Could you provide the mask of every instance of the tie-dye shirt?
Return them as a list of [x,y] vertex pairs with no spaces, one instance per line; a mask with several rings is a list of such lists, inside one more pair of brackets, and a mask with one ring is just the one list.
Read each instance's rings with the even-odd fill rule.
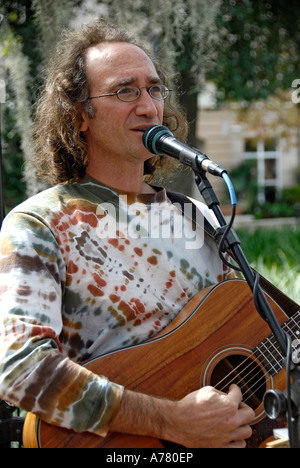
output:
[[0,398],[37,415],[45,421],[80,431],[90,431],[104,436],[122,397],[123,387],[109,381],[106,377],[93,374],[80,364],[83,360],[147,340],[164,328],[199,290],[224,279],[224,267],[218,255],[216,245],[208,238],[204,239],[201,218],[194,231],[190,218],[171,203],[164,188],[156,188],[156,194],[119,193],[87,177],[79,182],[58,185],[43,192],[28,200],[13,210],[4,221],[0,237]]

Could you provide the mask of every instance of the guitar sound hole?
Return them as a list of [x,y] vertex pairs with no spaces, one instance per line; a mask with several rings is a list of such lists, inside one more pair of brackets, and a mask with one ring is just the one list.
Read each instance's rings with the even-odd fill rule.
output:
[[263,400],[264,395],[266,391],[266,384],[265,375],[260,366],[253,360],[243,355],[228,355],[216,364],[211,374],[210,384],[219,390],[225,392],[227,392],[231,384],[236,384],[241,388],[243,396],[243,401],[249,405],[253,410],[257,409]]

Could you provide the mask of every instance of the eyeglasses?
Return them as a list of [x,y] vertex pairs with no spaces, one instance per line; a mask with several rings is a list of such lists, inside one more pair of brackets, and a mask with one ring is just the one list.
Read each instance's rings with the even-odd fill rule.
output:
[[89,100],[103,97],[112,96],[116,95],[118,99],[124,102],[132,102],[138,99],[141,93],[141,89],[146,89],[149,94],[153,99],[158,100],[163,100],[167,98],[172,90],[168,89],[165,85],[154,85],[150,87],[145,87],[139,88],[134,86],[130,86],[122,87],[114,93],[105,94],[93,97],[88,97]]

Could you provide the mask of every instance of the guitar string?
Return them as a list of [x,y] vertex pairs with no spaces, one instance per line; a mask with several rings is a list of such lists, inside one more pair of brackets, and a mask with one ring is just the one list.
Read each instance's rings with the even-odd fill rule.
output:
[[[230,376],[231,374],[236,373],[240,366],[245,366],[246,360],[250,360],[250,363],[245,367],[244,367],[243,372],[249,368],[256,361],[250,359],[255,356],[255,353],[252,352],[248,357],[228,374],[221,380],[216,384],[216,388]],[[245,382],[241,389],[248,385],[248,389],[245,394],[253,389],[259,382],[262,378],[264,380],[263,384],[257,388],[256,392],[264,385],[266,376],[264,375],[253,385],[249,387],[251,381],[263,371],[259,368],[257,373],[251,376],[251,379],[247,382]],[[220,391],[224,391],[226,387],[235,382],[238,377],[243,380],[250,375],[253,371],[248,372],[245,376],[240,375],[234,376],[232,380],[223,387]],[[289,327],[289,323],[287,322],[282,326],[284,327],[294,334],[294,330]],[[264,353],[261,352],[262,356],[267,360],[276,373],[279,372],[279,370],[276,372],[276,370],[266,357]],[[267,337],[265,341],[269,341],[274,348],[278,353],[278,350],[275,346],[271,341],[270,337]],[[291,319],[296,327],[299,328],[294,318],[296,313]],[[282,365],[275,358],[277,365],[280,365],[280,370],[282,369]],[[271,353],[267,347],[263,342],[263,346]],[[246,400],[243,401],[248,401],[249,398],[251,398],[251,394]],[[281,354],[279,352],[278,355],[282,358]],[[271,379],[271,377],[268,377],[267,381]],[[259,350],[259,346],[255,349]],[[270,336],[273,337],[273,335]]]
[[[271,377],[269,373],[265,374],[264,374],[257,380],[256,380],[254,384],[249,386],[250,382],[257,376],[257,375],[262,373],[262,369],[258,369],[260,370],[247,382],[244,385],[240,386],[240,388],[242,392],[243,402],[245,403],[253,397],[261,388],[265,386],[265,384],[271,381]],[[245,392],[243,392],[244,386],[248,386],[248,387]],[[262,382],[256,389],[255,386],[257,386],[260,382],[261,380]],[[246,396],[248,392],[252,392],[247,397]],[[224,391],[226,387],[222,387],[224,388],[219,391]],[[232,383],[235,383],[233,378]]]
[[[278,350],[275,345],[271,340],[274,339],[274,335],[270,335],[270,337],[267,337],[262,344],[270,354],[276,362],[276,364],[282,368],[281,363],[276,359],[279,355],[282,361],[282,356]],[[290,318],[290,320],[283,324],[283,328],[285,328],[289,331],[291,335],[297,336],[297,332],[299,332],[299,327],[295,319],[296,315],[300,315],[300,311]],[[256,354],[252,353],[242,362],[226,376],[216,385],[219,385],[224,380],[232,373],[236,372],[239,367],[244,365],[247,360],[252,358]],[[268,359],[265,353],[266,352],[262,352],[261,348],[257,347],[256,350],[260,352],[264,359],[268,362],[270,366],[276,373],[278,372],[272,363]],[[298,329],[295,332],[293,329],[293,324],[291,328],[289,322],[294,322],[294,326]],[[270,348],[273,347],[277,353],[277,355],[271,353]],[[264,342],[270,342],[271,347],[267,348]],[[229,384],[235,380],[233,379]],[[253,361],[251,361],[250,366]],[[244,370],[248,369],[246,367]]]
[[[249,392],[253,391],[254,395],[256,390],[256,393],[263,385],[264,387],[265,382],[268,382],[273,377],[269,374],[271,373],[264,374],[263,370],[259,367],[252,370],[257,370],[256,374],[251,376],[251,377],[248,381],[244,383],[244,385],[240,387],[243,391],[244,387],[248,387],[248,388],[243,395],[243,398]],[[261,376],[258,380],[257,379],[251,387],[250,383],[251,381],[259,375],[261,375]],[[261,385],[254,391],[253,389],[258,385],[260,381],[263,381]],[[242,401],[246,402],[249,398],[250,399],[252,395],[248,395],[250,396],[245,400]],[[242,379],[245,379],[252,372],[250,372]],[[280,371],[282,369],[282,365],[281,367]]]
[[[258,380],[257,379],[253,385],[250,384],[251,380],[256,377],[259,373],[258,371],[257,374],[252,376],[250,380],[240,387],[242,391],[243,399],[245,403],[251,398],[255,395],[255,391],[256,393],[269,381],[270,381],[272,376],[268,373],[267,374],[267,375],[263,374]],[[245,386],[249,387],[243,394],[243,390]],[[248,392],[251,392],[249,396],[245,398]],[[258,385],[260,381],[262,381],[261,385],[257,386]],[[224,391],[226,387],[222,387],[224,388],[220,391]],[[232,383],[234,383],[234,379],[233,378]],[[257,387],[254,391],[255,386]],[[260,368],[260,372],[262,372],[261,370]]]
[[[250,382],[256,377],[263,372],[262,371],[257,365],[255,368],[249,369],[252,365],[252,368],[254,363],[255,365],[255,361],[251,361],[247,368],[243,369],[245,370],[250,369],[248,374],[245,375],[239,374],[233,378],[230,383],[225,385],[220,391],[224,391],[227,385],[234,383],[238,384],[239,381],[244,382],[240,387],[241,391],[245,387],[249,387],[247,391],[251,391],[253,387],[257,384],[262,377],[260,377],[260,379],[255,381],[254,386],[253,384],[252,388]],[[248,381],[244,380],[249,377],[249,375],[252,377],[247,380]],[[257,370],[256,374],[253,375],[254,370],[255,371]]]
[[[270,348],[268,349],[264,342],[263,341],[262,345],[268,353],[269,350],[269,354],[273,357],[274,361],[276,361],[276,363],[280,365],[280,362],[276,360],[276,359],[275,355],[272,356],[272,355],[270,350],[272,345],[276,352],[278,351],[274,344],[272,342]],[[274,371],[275,369],[275,373],[276,373],[276,369],[272,363],[268,358],[265,353],[261,351],[262,354],[265,358],[267,362]],[[270,340],[268,337],[266,341],[269,342]],[[279,356],[280,356],[282,360],[282,357],[280,353],[279,352]]]
[[[228,374],[221,380],[219,381],[217,385],[219,385],[232,374],[237,372],[240,367],[244,366],[247,361],[250,360],[250,363],[248,367],[254,362],[250,359],[253,357],[256,357],[254,352],[253,352],[248,356],[247,356],[245,360],[242,362],[236,367]],[[233,379],[229,384],[233,382],[235,380]],[[248,368],[246,367],[245,367],[244,370]],[[262,352],[261,354],[264,356],[264,355]],[[258,350],[260,349],[258,348],[257,348]]]
[[[265,386],[265,384],[272,380],[271,378],[268,374],[268,376],[265,380],[263,377],[260,379],[259,380],[262,380],[263,378],[263,381],[259,387],[255,389],[256,394],[261,388]],[[243,395],[243,402],[245,403],[252,398],[252,394],[245,398],[245,396],[247,393],[246,391]],[[256,382],[258,383],[260,381]],[[250,392],[250,389],[249,390]]]
[[[256,390],[256,392],[262,388],[265,384],[266,383],[271,380],[271,376],[269,374],[268,377],[265,381],[265,378],[263,382]],[[253,395],[249,395],[245,400],[242,400],[246,403],[252,396]]]
[[[263,345],[273,358],[275,358],[277,365],[280,365],[280,367],[282,367],[280,363],[280,362],[276,360],[276,357],[281,356],[281,360],[283,358],[282,357],[275,346],[275,344],[271,342],[271,340],[274,335],[270,335],[271,337],[272,338],[268,337],[263,341],[270,341],[271,345],[268,349],[265,345],[264,342],[262,342]],[[220,385],[224,379],[225,380],[231,374],[235,372],[239,369],[239,367],[243,366],[245,362],[255,356],[255,352],[252,352],[249,356],[235,368],[227,375],[221,380],[219,381],[217,385]],[[276,371],[274,367],[267,358],[264,351],[263,353],[261,349],[258,345],[258,347],[254,348],[255,349],[266,359],[271,367]],[[293,335],[294,331],[291,327],[290,329],[288,322],[287,322],[283,324],[283,328],[287,328]],[[272,346],[276,350],[277,356],[271,354],[270,350]],[[297,322],[295,322],[294,317],[292,317],[295,325],[298,329],[299,328]],[[250,365],[254,361],[251,361]]]
[[[300,311],[300,310],[294,314],[291,318],[291,319],[294,323],[297,327],[297,321],[296,323],[295,316],[298,315],[299,317]],[[296,331],[296,336],[299,336],[299,330]]]
[[[243,401],[246,403],[249,399],[253,398],[261,388],[265,386],[270,381],[272,377],[268,371],[266,375],[258,365],[253,369],[253,365],[256,362],[250,358],[256,355],[253,353],[235,368],[216,385],[217,390],[219,385],[227,379],[229,375],[235,372],[239,367],[244,366],[243,372],[250,368],[248,374],[244,375],[241,373],[234,376],[230,382],[220,389],[220,391],[224,391],[231,383],[235,383],[240,386],[242,393]],[[279,365],[280,369],[276,371],[268,359],[267,360],[275,372],[275,374],[282,369],[282,365],[276,360],[277,365]],[[277,350],[275,346],[268,337],[265,341],[270,341],[276,352]],[[251,383],[258,375],[262,376],[257,380],[255,380],[253,384]],[[249,360],[249,364],[245,367],[245,363]],[[266,359],[265,353],[261,353],[264,358]],[[252,373],[257,370],[256,374]],[[243,386],[240,382],[244,382]],[[267,350],[268,352],[268,348],[264,345]],[[250,374],[251,378],[248,378]],[[249,396],[245,396],[249,393]],[[248,380],[246,381],[246,377]]]
[[[248,361],[246,360],[250,360],[250,361],[249,365],[244,368],[243,371],[247,370],[253,363],[254,362],[250,359],[255,356],[255,353],[252,353],[241,363],[219,382],[217,385],[220,385],[222,382],[223,381],[228,378],[229,375],[235,372],[237,372],[237,369],[242,366],[245,366],[245,363]],[[234,382],[234,381],[236,377],[234,377],[226,386],[229,385]],[[277,361],[276,361],[278,366],[279,364],[280,368],[282,368],[281,364]],[[273,343],[270,344],[275,348],[276,351],[278,351]],[[266,358],[265,354],[263,353],[261,353],[264,358]],[[276,369],[271,365],[271,366],[276,372]],[[243,377],[245,379],[248,375],[247,373],[247,375]],[[225,387],[225,386],[224,386],[221,391],[223,391]],[[267,358],[267,362],[268,361],[270,365],[270,363]],[[269,341],[270,341],[269,337],[268,340]],[[267,351],[270,351],[267,349],[266,347]],[[258,350],[260,349],[258,348],[257,348]],[[280,355],[280,353],[277,354]],[[277,370],[276,374],[278,372]]]
[[[299,332],[299,328],[297,322],[295,320],[295,316],[300,314],[300,311],[297,312],[297,313],[292,316],[290,321],[293,321],[295,326],[297,327],[296,333]],[[290,329],[289,326],[288,322],[283,325],[284,327],[285,325],[290,331],[294,333],[294,332],[291,327]],[[257,391],[263,387],[265,382],[263,382],[262,385],[259,386],[256,391]],[[242,401],[246,402],[251,398],[251,394],[249,397]],[[268,380],[271,380],[271,376],[269,376],[267,380],[266,378],[266,382],[268,382]],[[250,390],[251,389],[247,390],[245,394]]]
[[[297,331],[299,335],[299,327],[296,321],[295,320],[296,315],[299,315],[300,313],[300,311],[299,311],[291,317],[290,322],[294,322],[294,326],[295,325],[297,329],[296,332],[296,337],[297,335]],[[294,331],[293,329],[289,327],[289,323],[287,321],[284,325],[285,327],[289,329],[290,332],[294,333]],[[262,385],[261,385],[258,387],[256,391],[257,391],[262,388],[263,385],[264,385],[264,381]],[[244,400],[244,402],[246,402],[251,398],[251,394],[249,397]],[[269,378],[265,381],[271,380],[271,377],[267,377]],[[247,390],[245,394],[249,391]]]
[[[263,373],[262,369],[258,367],[256,367],[245,376],[241,376],[241,378],[239,375],[232,379],[230,383],[228,385],[229,385],[235,382],[238,386],[239,380],[244,381],[247,376],[251,375],[251,378],[247,381],[245,381],[243,385],[239,385],[240,388],[243,394],[243,399],[244,402],[251,398],[252,394],[245,400],[244,398],[247,393],[250,392],[255,393],[253,390],[258,383],[263,379],[263,383],[256,389],[256,393],[257,392],[264,384],[267,377],[267,381],[272,379],[271,378],[268,373],[267,376]],[[252,384],[251,383],[252,380],[258,376],[258,374],[262,376]],[[252,372],[256,370],[257,368],[257,370],[256,374],[252,375],[251,374]],[[221,391],[225,391],[226,386],[219,390]],[[248,387],[246,391],[243,393],[243,391],[244,387]],[[250,365],[248,367],[254,363],[254,361],[252,361]]]

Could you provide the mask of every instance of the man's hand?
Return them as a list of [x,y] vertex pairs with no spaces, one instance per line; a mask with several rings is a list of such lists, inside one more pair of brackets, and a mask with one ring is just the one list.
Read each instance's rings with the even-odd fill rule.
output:
[[252,433],[250,425],[253,421],[255,416],[254,411],[242,401],[242,395],[239,387],[232,385],[227,395],[211,387],[205,387],[188,395],[177,403],[177,412],[173,413],[178,421],[180,421],[180,435],[174,436],[181,445],[188,447],[232,447],[243,448],[246,444],[245,439],[249,438]]
[[197,391],[191,393],[179,401],[173,401],[166,399],[154,397],[126,390],[123,397],[119,410],[111,424],[110,431],[127,433],[148,436],[170,441],[191,448],[236,448],[246,447],[245,439],[251,437],[252,431],[250,425],[254,419],[254,411],[242,401],[242,395],[238,386],[232,385],[227,394],[219,391],[212,387],[204,387]]

